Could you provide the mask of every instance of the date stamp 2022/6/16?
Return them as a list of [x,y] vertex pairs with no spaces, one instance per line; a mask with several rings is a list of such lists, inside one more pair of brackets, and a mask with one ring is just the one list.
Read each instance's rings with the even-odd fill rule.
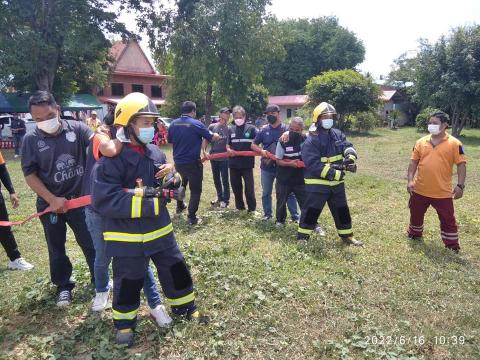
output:
[[368,344],[381,346],[400,345],[421,345],[428,344],[440,346],[449,346],[464,345],[466,342],[466,338],[463,334],[459,336],[455,335],[446,336],[448,335],[441,335],[429,337],[423,335],[413,336],[399,336],[395,335],[391,336],[377,335],[367,336],[366,335],[365,340]]

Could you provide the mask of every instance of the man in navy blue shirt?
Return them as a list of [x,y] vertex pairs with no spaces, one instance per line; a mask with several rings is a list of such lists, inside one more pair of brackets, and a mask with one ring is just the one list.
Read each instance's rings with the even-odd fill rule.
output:
[[[195,226],[199,221],[196,215],[199,205],[202,191],[203,171],[203,167],[200,156],[203,138],[209,141],[219,141],[220,135],[214,134],[207,129],[203,123],[195,119],[196,113],[196,103],[189,101],[185,101],[181,107],[181,117],[174,120],[170,125],[168,131],[168,142],[173,144],[173,156],[176,170],[181,174],[184,188],[188,185],[191,193],[188,208],[188,223]],[[177,214],[180,214],[186,207],[183,202],[177,201]]]
[[[287,126],[280,121],[280,110],[279,105],[269,104],[264,113],[266,114],[268,125],[264,126],[257,134],[254,141],[251,146],[252,150],[262,154],[261,167],[262,200],[262,204],[264,211],[264,220],[270,220],[272,217],[272,197],[273,185],[276,175],[276,162],[268,158],[268,153],[275,154],[278,141],[281,135],[288,130]],[[287,206],[291,214],[293,222],[299,219],[295,195],[290,194],[287,201]]]

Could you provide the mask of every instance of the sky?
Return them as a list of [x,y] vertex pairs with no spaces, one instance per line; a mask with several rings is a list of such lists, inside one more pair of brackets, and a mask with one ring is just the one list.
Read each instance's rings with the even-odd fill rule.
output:
[[[312,18],[326,16],[336,16],[339,20],[340,25],[352,31],[363,43],[366,50],[365,61],[358,66],[359,70],[370,73],[377,78],[388,75],[394,60],[406,52],[410,55],[414,55],[418,45],[418,39],[424,38],[434,43],[441,35],[447,35],[451,29],[463,25],[480,24],[480,0],[456,0],[452,1],[438,0],[409,0],[397,1],[363,0],[273,0],[267,10],[279,19],[298,18]],[[123,20],[132,31],[134,22],[129,16],[121,16]],[[140,43],[149,56],[147,43],[145,39]]]
[[381,75],[388,75],[393,61],[403,53],[407,52],[413,55],[418,47],[418,39],[423,38],[427,39],[431,42],[435,42],[441,35],[448,34],[451,29],[462,25],[480,23],[480,0],[405,0],[401,1],[361,0],[274,0],[268,10],[280,19],[295,18],[312,18],[332,15],[337,17],[341,26],[351,30],[362,41],[366,49],[365,60],[359,67],[360,71],[369,72],[377,78]]

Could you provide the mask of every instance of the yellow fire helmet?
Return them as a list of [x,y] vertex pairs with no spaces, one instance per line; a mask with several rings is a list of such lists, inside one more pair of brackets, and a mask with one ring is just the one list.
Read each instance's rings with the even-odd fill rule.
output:
[[114,125],[127,126],[132,119],[137,116],[145,116],[155,118],[159,117],[160,115],[157,108],[149,97],[142,93],[135,92],[129,94],[119,101],[115,109],[115,114]]
[[320,115],[328,114],[337,115],[336,110],[333,105],[330,104],[326,102],[321,102],[314,110],[312,116],[312,118],[307,121],[305,125],[310,127],[309,131],[316,131],[316,124]]

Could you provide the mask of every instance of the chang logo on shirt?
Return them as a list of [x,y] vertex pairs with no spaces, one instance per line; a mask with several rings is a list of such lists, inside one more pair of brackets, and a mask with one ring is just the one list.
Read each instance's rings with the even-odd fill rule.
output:
[[50,147],[47,145],[46,145],[45,141],[41,140],[40,139],[37,143],[37,147],[38,145],[39,152],[42,152],[49,149]]
[[55,167],[57,171],[54,175],[54,182],[60,183],[73,178],[77,176],[82,176],[84,172],[84,166],[78,166],[74,157],[68,154],[63,154],[58,157],[55,163]]
[[66,132],[66,139],[70,142],[75,142],[76,140],[76,136],[75,132],[71,131],[70,132]]

